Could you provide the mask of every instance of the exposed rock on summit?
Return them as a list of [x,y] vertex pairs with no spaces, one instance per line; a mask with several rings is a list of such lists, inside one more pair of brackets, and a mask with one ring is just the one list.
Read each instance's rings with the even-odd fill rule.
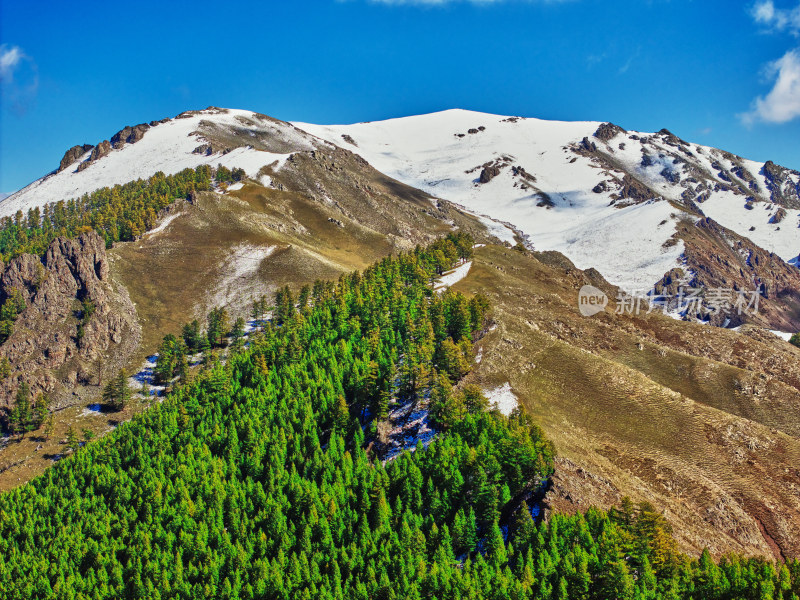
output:
[[610,122],[607,122],[600,125],[593,135],[594,137],[607,143],[617,135],[627,133],[627,131],[620,127]]
[[109,154],[112,148],[110,143],[108,140],[104,140],[94,147],[90,156],[87,160],[81,163],[78,167],[79,172],[87,168],[93,162]]
[[146,122],[138,125],[125,127],[114,135],[110,141],[112,148],[117,149],[121,148],[127,143],[134,143],[142,139],[145,132],[151,127]]
[[90,144],[85,144],[81,145],[77,145],[72,147],[66,151],[61,161],[57,172],[63,171],[75,162],[88,151],[92,150],[94,146]]

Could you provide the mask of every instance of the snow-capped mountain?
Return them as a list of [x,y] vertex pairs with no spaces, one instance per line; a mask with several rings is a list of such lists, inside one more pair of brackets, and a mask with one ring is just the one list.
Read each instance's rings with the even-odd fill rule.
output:
[[675,236],[678,222],[706,216],[788,261],[796,260],[800,247],[797,225],[800,217],[800,174],[769,163],[756,163],[717,149],[687,143],[665,130],[655,134],[632,132],[600,122],[561,122],[502,116],[462,110],[450,110],[439,113],[343,126],[321,126],[295,122],[297,127],[357,152],[379,170],[403,182],[511,224],[523,232],[535,249],[563,251],[580,268],[597,267],[611,282],[627,289],[649,289],[665,272],[683,263],[684,241]]
[[[159,171],[167,175],[204,164],[243,168],[252,179],[258,179],[260,170],[267,165],[279,166],[293,152],[311,150],[317,140],[288,124],[251,111],[210,108],[200,111],[187,111],[174,118],[125,128],[110,139],[95,145],[77,146],[69,150],[62,161],[61,168],[30,184],[0,202],[0,217],[12,215],[18,210],[23,211],[55,201],[75,198],[100,188],[148,177]],[[138,129],[138,135],[130,133]]]
[[[332,126],[282,122],[250,111],[210,108],[126,129],[96,146],[76,146],[67,152],[60,168],[0,202],[0,217],[102,188],[162,172],[169,174],[204,163],[242,168],[253,179],[269,185],[266,166],[277,172],[292,153],[309,151],[332,144],[360,155],[383,174],[495,220],[485,220],[499,238],[513,242],[515,229],[536,250],[560,250],[580,268],[595,267],[612,283],[628,290],[648,290],[677,267],[690,279],[699,253],[687,249],[687,224],[695,224],[707,217],[715,221],[714,233],[735,254],[727,266],[733,274],[741,260],[747,271],[752,245],[777,254],[782,261],[796,263],[800,245],[800,174],[770,163],[756,163],[717,149],[687,143],[665,130],[653,134],[627,131],[609,123],[548,121],[456,110],[377,122]],[[764,278],[758,274],[744,274],[755,283]]]

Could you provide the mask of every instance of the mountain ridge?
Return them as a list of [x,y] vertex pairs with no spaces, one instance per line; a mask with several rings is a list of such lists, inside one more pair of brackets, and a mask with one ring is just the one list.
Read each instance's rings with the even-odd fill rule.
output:
[[[800,305],[787,297],[784,288],[768,292],[762,283],[771,277],[763,267],[750,265],[743,253],[731,259],[734,269],[729,276],[703,277],[703,272],[720,270],[706,248],[694,246],[703,235],[687,234],[686,224],[711,218],[719,227],[711,228],[718,248],[740,235],[769,256],[776,253],[784,263],[797,263],[800,246],[796,225],[800,223],[800,173],[767,162],[757,163],[718,149],[688,143],[664,128],[655,133],[631,132],[611,123],[591,121],[552,121],[453,109],[422,115],[346,125],[319,125],[283,122],[251,111],[212,107],[199,111],[186,111],[176,117],[125,128],[98,146],[76,146],[68,150],[59,169],[0,202],[0,216],[86,193],[98,187],[150,176],[156,170],[169,173],[203,164],[242,168],[246,176],[268,187],[279,185],[271,180],[292,156],[342,148],[355,154],[385,175],[437,198],[453,202],[483,219],[499,238],[512,244],[523,239],[530,249],[560,251],[582,269],[595,268],[626,293],[654,293],[668,278],[698,289],[712,281],[737,291],[748,288],[763,295],[766,302],[779,305],[760,322],[774,329],[800,330]],[[699,318],[684,311],[682,318]]]

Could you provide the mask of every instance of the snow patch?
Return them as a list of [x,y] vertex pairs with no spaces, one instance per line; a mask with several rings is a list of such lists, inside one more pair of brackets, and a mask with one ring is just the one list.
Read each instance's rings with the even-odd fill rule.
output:
[[234,247],[225,261],[221,270],[221,277],[216,286],[213,296],[213,304],[217,306],[223,306],[229,303],[246,292],[248,287],[252,287],[253,280],[257,275],[263,261],[270,257],[276,250],[278,246],[260,246],[244,243]]
[[466,277],[472,265],[472,261],[468,261],[445,273],[438,279],[434,282],[434,290],[437,292],[442,292],[449,287],[460,281]]
[[489,401],[490,406],[497,408],[503,414],[507,416],[518,406],[518,399],[511,389],[510,383],[507,382],[501,386],[490,390],[486,390],[485,393]]
[[100,404],[95,404],[89,405],[83,409],[79,416],[81,417],[92,416],[96,416],[101,414],[102,410]]
[[788,342],[794,334],[792,333],[779,331],[777,330],[770,330],[773,334],[782,339]]
[[174,213],[176,214],[171,214],[164,218],[160,224],[145,234],[145,235],[152,236],[156,235],[166,229],[172,221],[173,221],[183,213]]
[[166,385],[155,385],[155,369],[158,357],[157,353],[147,357],[139,371],[135,373],[128,379],[128,383],[134,393],[140,393],[141,388],[146,384],[150,391],[150,395],[160,396],[165,393]]

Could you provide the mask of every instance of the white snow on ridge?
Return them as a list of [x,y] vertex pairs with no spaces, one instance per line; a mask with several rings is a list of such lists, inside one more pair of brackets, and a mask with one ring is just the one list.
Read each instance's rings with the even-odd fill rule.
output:
[[[260,140],[268,137],[281,142],[280,151],[310,149],[324,141],[358,153],[384,174],[457,204],[478,217],[497,238],[514,245],[516,229],[534,249],[561,251],[580,268],[596,267],[610,282],[628,291],[647,291],[670,269],[679,265],[684,252],[683,242],[672,243],[678,220],[687,216],[668,201],[679,201],[689,182],[708,181],[711,197],[698,205],[707,216],[793,264],[800,261],[800,210],[787,210],[781,223],[769,223],[779,207],[769,202],[755,202],[751,211],[745,207],[744,197],[725,190],[717,169],[735,170],[729,155],[718,150],[693,144],[677,150],[669,136],[634,132],[614,136],[607,145],[593,136],[600,122],[559,122],[455,110],[377,122],[326,126],[265,120],[251,112],[239,110],[205,110],[185,118],[176,118],[148,129],[140,141],[121,147],[77,173],[75,164],[63,172],[46,176],[0,202],[0,217],[55,201],[78,197],[95,189],[151,176],[158,171],[170,174],[202,164],[241,167],[253,178],[263,166],[273,164],[280,168],[289,155],[239,147],[228,153],[208,156],[191,152],[205,141],[193,133],[201,129],[200,121],[210,121],[217,129]],[[568,149],[585,137],[662,197],[640,204],[618,202],[612,206],[613,181],[605,190],[596,185],[622,175],[605,171],[599,163]],[[755,195],[762,200],[769,197],[762,163],[737,159],[760,189]],[[498,166],[499,172],[486,183],[478,183],[484,165]],[[272,180],[266,175],[259,180],[267,186]],[[354,147],[344,141],[343,135],[356,142]]]
[[[192,133],[199,129],[201,120],[210,121],[223,127],[242,126],[235,118],[242,117],[258,122],[250,111],[229,110],[223,113],[204,111],[186,118],[175,118],[150,128],[138,142],[126,145],[91,164],[81,172],[76,172],[77,162],[61,172],[50,175],[36,181],[0,202],[0,217],[12,215],[19,209],[25,213],[30,208],[44,205],[50,202],[80,197],[97,189],[149,177],[159,171],[169,175],[204,164],[215,166],[220,164],[229,168],[240,167],[250,176],[255,177],[261,168],[276,161],[281,165],[289,155],[266,152],[247,147],[236,148],[226,154],[193,154],[192,151],[205,141]],[[270,121],[263,126],[262,133],[279,131],[282,138],[303,147],[312,147],[307,138],[293,128]]]
[[[613,283],[629,290],[648,289],[677,263],[684,250],[682,243],[671,246],[665,244],[675,232],[675,210],[664,200],[620,209],[610,205],[610,193],[595,193],[591,191],[605,176],[589,159],[568,152],[565,147],[593,134],[600,124],[596,122],[563,122],[513,118],[462,110],[450,110],[428,115],[343,126],[323,126],[295,123],[297,127],[334,143],[340,143],[344,134],[351,136],[358,145],[353,149],[380,171],[434,195],[460,204],[470,211],[512,224],[526,234],[536,250],[556,250],[565,254],[580,268],[595,267]],[[487,183],[477,183],[483,164],[508,158],[500,173]],[[542,198],[521,175],[513,176],[512,167],[521,167],[536,178],[534,186],[549,196],[553,207],[540,206]]]
[[704,213],[724,226],[749,239],[757,245],[774,252],[787,262],[795,262],[800,252],[800,236],[797,231],[800,223],[800,210],[786,209],[786,216],[778,223],[769,222],[779,207],[761,202],[754,203],[751,210],[747,209],[743,198],[730,192],[716,192],[700,206]]
[[[800,210],[788,210],[781,223],[769,223],[779,207],[770,201],[762,163],[739,158],[734,166],[726,152],[690,143],[679,150],[666,135],[630,131],[612,138],[607,145],[593,136],[599,122],[561,122],[503,116],[462,110],[449,111],[377,122],[327,126],[296,123],[298,127],[333,143],[341,143],[343,134],[353,139],[358,147],[351,148],[384,173],[438,197],[458,203],[472,213],[513,224],[536,250],[560,250],[580,268],[595,267],[611,282],[629,291],[648,289],[681,260],[684,245],[668,243],[682,212],[666,201],[682,201],[685,181],[696,168],[710,182],[710,198],[698,205],[707,216],[793,264],[800,263]],[[586,138],[662,197],[644,206],[610,206],[612,189],[593,193],[594,186],[610,177],[599,165],[566,149]],[[720,166],[735,180],[734,168],[743,167],[760,189],[752,194],[764,201],[755,203],[752,210],[745,209],[745,197],[723,189],[728,185],[719,175]],[[501,165],[501,171],[487,183],[477,183],[484,164]],[[544,207],[533,186],[548,195],[553,207]],[[512,166],[521,167],[537,181],[527,181],[523,175],[512,173]],[[740,179],[746,187],[749,179]],[[646,153],[650,164],[643,160]]]
[[[787,262],[797,258],[800,251],[800,236],[797,231],[800,220],[800,210],[786,209],[786,217],[779,223],[769,223],[779,207],[771,202],[755,202],[752,209],[746,208],[745,197],[732,191],[716,190],[711,193],[709,198],[698,205],[704,214],[729,229],[749,239],[759,246],[777,254]],[[631,172],[635,172],[653,189],[660,193],[664,198],[679,201],[685,188],[671,183],[660,174],[663,168],[680,170],[669,157],[662,161],[652,147],[648,149],[653,165],[646,168],[641,167],[642,154],[640,145],[628,143],[625,150],[615,150],[615,158]],[[692,144],[691,149],[695,161],[711,176],[717,176],[717,171],[711,164],[715,162],[732,172],[734,166],[719,149]],[[755,180],[764,195],[768,189],[765,177],[761,172],[763,164],[742,158],[740,162]],[[649,140],[650,144],[666,152],[676,152],[653,135]]]

